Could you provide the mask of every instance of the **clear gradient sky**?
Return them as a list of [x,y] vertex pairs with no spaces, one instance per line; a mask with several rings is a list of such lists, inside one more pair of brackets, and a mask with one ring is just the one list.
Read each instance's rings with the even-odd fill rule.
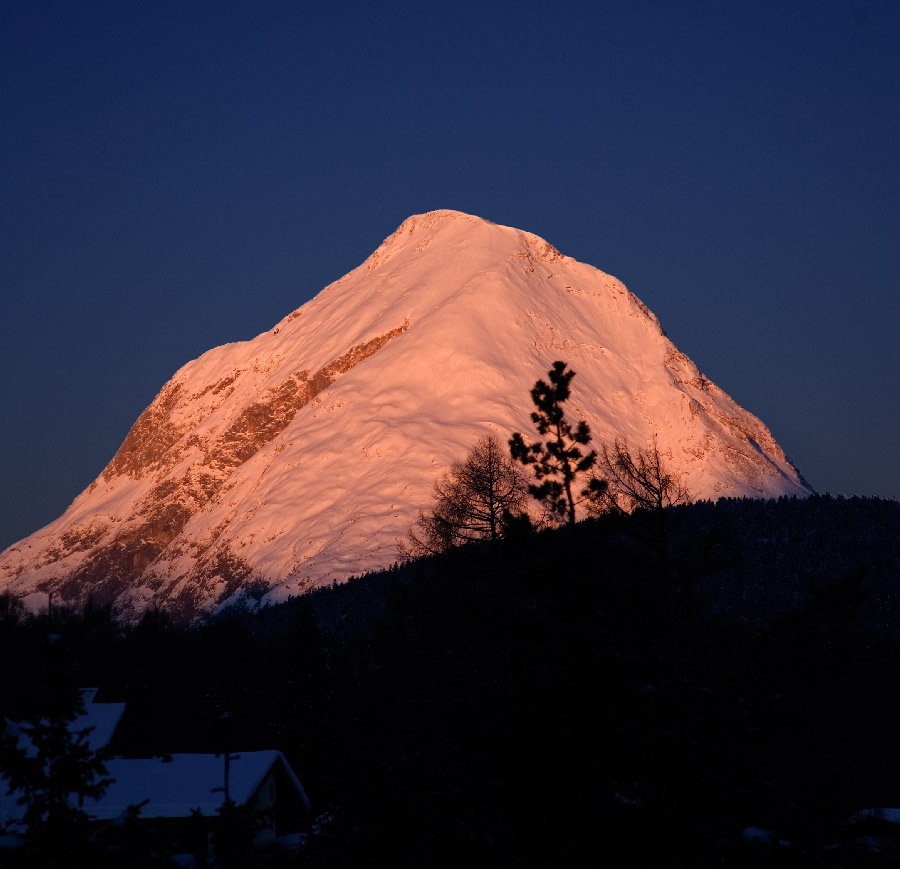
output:
[[897,0],[678,1],[455,3],[151,2],[20,2],[5,3],[0,22],[0,284],[3,299],[0,452],[0,549],[56,518],[109,461],[137,417],[178,367],[215,345],[254,337],[358,264],[410,214],[449,207],[538,233],[567,254],[618,276],[655,312],[671,338],[709,377],[768,425],[791,459],[817,490],[900,498],[900,11]]

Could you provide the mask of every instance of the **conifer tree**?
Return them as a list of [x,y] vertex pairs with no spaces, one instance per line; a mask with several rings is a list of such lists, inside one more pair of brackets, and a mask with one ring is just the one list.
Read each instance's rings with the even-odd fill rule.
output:
[[56,646],[60,639],[54,636],[50,642],[47,671],[39,700],[31,715],[17,725],[8,725],[0,738],[0,769],[8,789],[23,809],[22,818],[28,828],[28,839],[46,848],[63,847],[81,834],[88,816],[82,807],[85,799],[101,797],[110,783],[101,752],[91,749],[88,733],[94,728],[79,728],[75,722],[85,711],[81,690],[72,684],[65,671],[64,652]]
[[538,483],[528,486],[531,495],[545,504],[552,513],[572,524],[576,522],[576,507],[582,500],[599,501],[606,489],[605,481],[591,476],[579,491],[576,481],[590,472],[598,459],[595,451],[584,452],[591,439],[590,429],[585,421],[581,420],[573,427],[565,417],[562,405],[570,397],[570,382],[576,372],[567,369],[565,362],[555,361],[549,372],[549,383],[538,379],[530,393],[536,408],[531,417],[540,435],[546,438],[529,444],[519,432],[514,433],[509,443],[513,459],[532,467]]

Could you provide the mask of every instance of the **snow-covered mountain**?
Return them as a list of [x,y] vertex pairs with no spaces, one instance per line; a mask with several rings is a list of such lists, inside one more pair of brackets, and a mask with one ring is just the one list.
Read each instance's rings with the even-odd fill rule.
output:
[[0,586],[39,605],[50,591],[66,602],[111,601],[132,614],[154,603],[188,615],[221,605],[250,588],[276,599],[391,564],[418,510],[429,505],[435,477],[464,456],[479,436],[492,432],[504,443],[514,430],[532,435],[530,388],[559,359],[576,371],[566,414],[589,421],[596,443],[619,436],[643,447],[654,436],[695,497],[806,495],[811,492],[764,425],[703,376],[663,333],[655,316],[617,279],[564,255],[533,234],[454,211],[436,211],[408,218],[365,262],[255,339],[217,347],[181,368],[138,419],[106,469],[59,519],[0,554]]

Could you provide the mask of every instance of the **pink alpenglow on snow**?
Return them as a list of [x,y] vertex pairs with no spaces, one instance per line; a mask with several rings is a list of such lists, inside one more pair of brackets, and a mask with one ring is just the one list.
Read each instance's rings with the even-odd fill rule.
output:
[[0,585],[36,606],[45,605],[48,591],[67,602],[112,601],[128,614],[159,604],[187,616],[221,607],[248,593],[274,600],[390,565],[419,510],[430,505],[433,481],[486,433],[505,443],[512,431],[531,432],[530,388],[559,359],[576,371],[566,412],[589,423],[596,444],[619,437],[644,447],[653,439],[695,498],[804,496],[812,492],[763,424],[712,383],[666,337],[654,315],[615,277],[568,257],[531,233],[453,211],[436,211],[408,218],[366,261],[255,339],[214,348],[178,370],[135,424],[108,466],[59,519],[0,554]]

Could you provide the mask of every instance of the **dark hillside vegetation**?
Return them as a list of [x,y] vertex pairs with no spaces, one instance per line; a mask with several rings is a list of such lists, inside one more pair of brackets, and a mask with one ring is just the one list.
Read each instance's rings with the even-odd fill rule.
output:
[[882,500],[817,496],[804,500],[724,501],[671,508],[663,545],[648,516],[605,516],[558,530],[456,549],[251,613],[232,611],[191,629],[176,628],[163,613],[149,612],[137,626],[123,627],[103,607],[26,619],[0,611],[0,652],[5,663],[4,715],[25,714],[39,685],[49,632],[65,645],[73,684],[102,686],[98,700],[129,701],[112,749],[126,755],[278,748],[286,754],[311,797],[314,815],[329,813],[295,859],[304,866],[504,867],[585,865],[638,866],[894,866],[900,858],[900,834],[886,821],[849,822],[862,809],[900,806],[900,710],[896,701],[900,643],[900,503]]

